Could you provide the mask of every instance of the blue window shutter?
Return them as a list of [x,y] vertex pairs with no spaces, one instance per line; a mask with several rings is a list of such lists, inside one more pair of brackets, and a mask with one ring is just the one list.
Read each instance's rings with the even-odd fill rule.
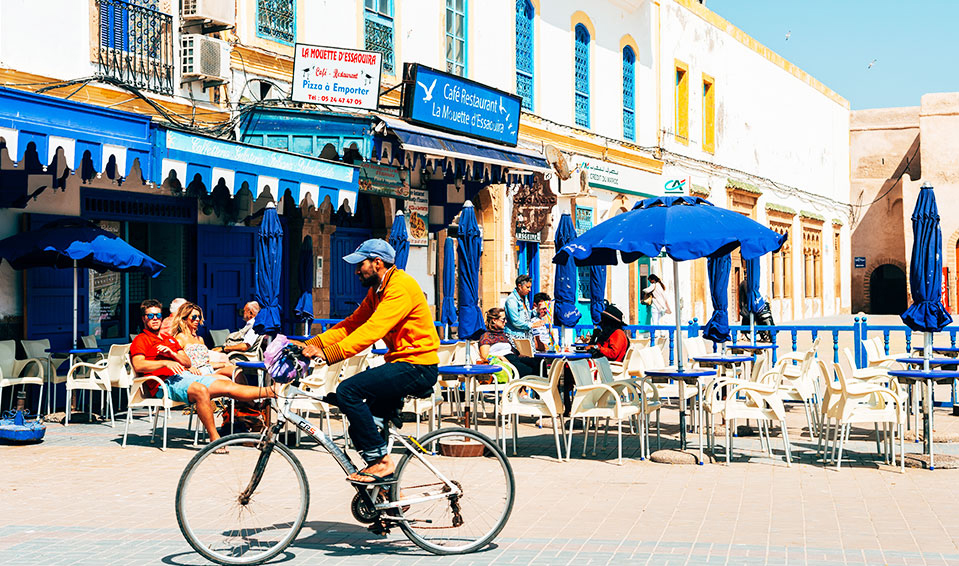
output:
[[530,0],[516,0],[516,94],[522,97],[522,109],[533,111],[533,20],[535,12]]
[[631,140],[635,140],[636,136],[635,131],[635,54],[630,46],[626,46],[623,50],[623,135],[625,139]]
[[577,24],[575,30],[575,48],[574,59],[575,81],[575,125],[590,128],[589,87],[589,54],[590,34],[584,25]]

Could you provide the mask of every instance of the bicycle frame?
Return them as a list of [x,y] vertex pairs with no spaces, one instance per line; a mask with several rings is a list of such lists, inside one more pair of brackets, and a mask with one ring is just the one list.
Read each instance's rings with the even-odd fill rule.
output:
[[[331,454],[347,476],[359,470],[345,452],[326,434],[307,420],[290,410],[294,398],[301,395],[319,401],[324,401],[321,397],[304,391],[290,384],[285,390],[286,395],[271,400],[277,411],[277,421],[273,428],[277,432],[288,422],[312,437]],[[389,427],[387,453],[391,453],[396,441],[404,446],[409,453],[415,457],[435,475],[446,488],[436,495],[427,495],[415,498],[373,504],[377,510],[384,510],[446,498],[456,495],[460,495],[462,491],[458,485],[442,474],[424,455],[436,455],[429,452],[411,437],[405,437]],[[411,520],[400,517],[390,517],[391,520]],[[362,493],[367,492],[358,485],[357,490]],[[375,492],[370,502],[376,501]],[[381,485],[369,487],[381,488]]]

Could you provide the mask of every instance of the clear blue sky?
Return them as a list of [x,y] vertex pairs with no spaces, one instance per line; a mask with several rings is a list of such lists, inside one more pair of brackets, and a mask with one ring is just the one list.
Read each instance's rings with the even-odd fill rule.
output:
[[[918,106],[923,93],[959,91],[959,4],[956,0],[706,0],[707,7],[805,71],[848,100],[852,109]],[[866,68],[875,59],[873,68]]]

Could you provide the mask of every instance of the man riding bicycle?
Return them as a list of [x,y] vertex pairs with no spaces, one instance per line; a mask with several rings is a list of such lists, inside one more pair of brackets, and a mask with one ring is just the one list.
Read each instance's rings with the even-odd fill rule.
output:
[[380,239],[371,239],[362,243],[355,252],[343,257],[345,261],[356,266],[356,273],[364,287],[369,288],[366,297],[351,315],[325,332],[308,339],[302,355],[334,363],[358,354],[382,339],[388,348],[384,364],[352,376],[337,387],[335,403],[349,420],[349,437],[368,466],[364,469],[348,476],[349,481],[361,483],[385,482],[396,468],[387,451],[386,439],[378,432],[374,417],[384,418],[392,414],[401,404],[403,398],[409,395],[423,397],[430,393],[437,379],[439,337],[435,328],[434,319],[421,288],[412,276],[394,266],[395,252],[392,246]]

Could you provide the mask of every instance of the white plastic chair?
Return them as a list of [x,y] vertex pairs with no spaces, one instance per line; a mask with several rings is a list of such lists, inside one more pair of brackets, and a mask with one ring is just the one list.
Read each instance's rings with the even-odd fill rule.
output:
[[[123,436],[122,447],[126,447],[129,428],[132,421],[133,409],[146,408],[154,412],[154,421],[151,436],[151,443],[153,442],[160,415],[163,413],[163,441],[161,450],[166,450],[168,433],[167,428],[172,409],[186,407],[185,403],[174,402],[170,397],[165,383],[160,378],[153,376],[135,377],[132,387],[133,393],[128,405],[126,424]],[[152,397],[147,394],[146,387],[148,383],[157,383],[159,388],[163,393],[162,397]]]
[[219,329],[217,330],[210,330],[209,332],[214,345],[215,346],[221,346],[224,344],[230,333],[229,329]]
[[[565,430],[565,421],[563,417],[564,407],[560,391],[560,381],[566,364],[556,360],[551,366],[547,379],[527,377],[512,381],[505,386],[501,397],[500,416],[505,420],[509,416],[521,416],[546,417],[551,419],[558,460],[563,461],[561,443],[559,437],[559,429]],[[518,436],[518,427],[514,420],[513,433],[513,455],[515,455]],[[523,395],[525,389],[537,393],[535,398],[527,393]],[[557,428],[557,419],[559,419],[560,428]],[[503,441],[505,447],[505,435]]]
[[[578,417],[583,418],[584,430],[583,456],[585,456],[588,433],[587,418],[594,418],[594,441],[593,452],[594,456],[598,439],[598,419],[602,418],[606,419],[607,435],[610,418],[617,421],[618,463],[622,465],[622,422],[626,420],[632,422],[633,418],[642,415],[643,405],[643,391],[628,381],[613,381],[607,359],[599,358],[594,361],[598,366],[601,383],[594,383],[588,363],[584,360],[570,361],[569,366],[576,385],[573,397],[570,415],[571,423]],[[567,459],[570,459],[573,431],[572,426],[567,437]],[[641,454],[645,452],[641,441]]]
[[867,356],[867,367],[879,367],[887,369],[902,368],[901,364],[895,360],[898,358],[909,357],[907,354],[885,354],[885,345],[882,336],[874,336],[873,338],[863,339],[861,342],[865,349]]
[[16,348],[14,340],[0,341],[0,411],[3,406],[3,388],[8,387],[35,385],[39,386],[39,394],[37,400],[37,414],[39,415],[42,404],[42,399],[44,384],[44,365],[42,361],[34,358],[16,360]]
[[71,405],[70,400],[74,390],[101,391],[105,397],[112,427],[115,426],[115,417],[112,399],[112,388],[114,384],[127,389],[129,404],[129,386],[133,382],[132,370],[127,362],[130,345],[112,345],[107,358],[96,363],[79,362],[74,364],[69,370],[66,381],[67,401],[65,426],[68,426],[71,413]]
[[515,338],[514,342],[519,353],[519,355],[527,357],[531,357],[534,355],[534,351],[531,339],[519,338]]
[[47,414],[51,413],[51,408],[52,400],[55,396],[55,386],[66,381],[66,376],[57,375],[57,369],[68,359],[65,357],[55,357],[48,351],[51,347],[49,339],[42,339],[38,340],[20,340],[21,344],[28,358],[38,360],[43,364],[44,370],[43,374],[45,378],[47,387]]
[[[321,396],[334,392],[340,380],[341,371],[349,360],[342,360],[333,364],[320,363],[313,366],[310,373],[300,381],[300,388],[309,393]],[[308,419],[310,414],[321,414],[326,422],[326,432],[332,436],[332,431],[330,418],[331,408],[329,404],[318,400],[306,397],[299,397],[292,401],[290,409],[301,414]],[[301,431],[297,428],[297,444],[300,438]],[[344,435],[346,429],[344,424]]]
[[876,435],[877,452],[883,453],[879,425],[882,424],[886,447],[886,462],[895,463],[895,437],[898,433],[900,448],[900,471],[904,472],[904,451],[903,424],[905,420],[905,401],[897,382],[889,379],[887,386],[859,381],[852,377],[843,363],[836,363],[833,368],[838,378],[838,400],[832,404],[831,409],[827,414],[826,452],[829,452],[829,421],[836,421],[833,430],[833,454],[838,470],[841,466],[843,449],[853,424],[873,423]]

